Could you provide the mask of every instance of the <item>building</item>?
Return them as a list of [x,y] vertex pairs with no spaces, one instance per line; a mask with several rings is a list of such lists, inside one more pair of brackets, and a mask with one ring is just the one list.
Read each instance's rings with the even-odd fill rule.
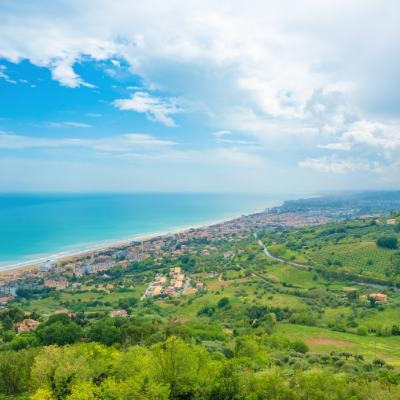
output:
[[48,287],[50,287],[55,288],[57,284],[57,281],[49,280],[45,282],[45,286]]
[[40,324],[40,322],[30,319],[26,319],[21,322],[22,323],[17,323],[16,326],[18,330],[18,334],[24,331],[29,332],[33,332]]
[[167,295],[174,295],[175,292],[174,287],[168,287],[165,292]]
[[55,312],[56,316],[58,314],[67,314],[69,313],[68,309],[61,309],[63,310],[59,310]]
[[116,311],[110,312],[109,316],[112,317],[120,316],[124,317],[128,317],[126,316],[128,315],[126,310],[120,310]]
[[0,286],[0,294],[15,296],[16,296],[16,294],[17,288],[8,286]]
[[204,284],[202,282],[198,282],[197,284],[196,282],[196,289],[199,289],[200,290],[204,288]]
[[13,296],[6,296],[8,297],[4,297],[0,298],[0,304],[2,305],[6,305],[8,301],[14,298]]
[[383,301],[387,301],[387,295],[378,293],[373,293],[368,296],[376,299],[376,302]]
[[57,266],[57,261],[53,260],[48,260],[43,262],[38,265],[38,270],[41,272],[49,272],[52,268],[56,268]]
[[153,291],[152,294],[153,296],[158,295],[162,293],[162,287],[160,286],[155,286]]
[[174,290],[177,291],[182,289],[183,283],[182,281],[176,281],[174,285]]
[[396,224],[396,220],[394,219],[388,219],[387,222],[387,224],[391,225],[395,225]]

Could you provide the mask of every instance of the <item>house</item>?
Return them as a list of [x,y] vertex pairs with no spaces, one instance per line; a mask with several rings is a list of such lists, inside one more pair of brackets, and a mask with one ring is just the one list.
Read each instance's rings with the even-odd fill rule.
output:
[[200,290],[204,288],[204,284],[202,282],[198,282],[197,284],[196,282],[196,289],[199,289]]
[[240,254],[244,253],[244,250],[238,250],[238,254]]
[[184,274],[178,274],[176,278],[178,282],[179,281],[183,281],[185,278]]
[[109,289],[107,290],[112,289],[115,287],[111,284],[107,284],[106,289]]
[[160,286],[155,286],[153,291],[152,294],[153,296],[158,295],[162,293],[162,287]]
[[8,297],[4,297],[0,298],[0,304],[2,305],[6,305],[8,301],[14,298],[13,296],[6,296]]
[[68,284],[68,282],[64,281],[60,281],[62,282],[58,282],[56,285],[56,290],[62,290],[66,289],[66,288]]
[[387,295],[378,293],[373,293],[368,296],[371,297],[372,297],[376,299],[376,302],[383,301],[387,301]]
[[0,286],[0,294],[15,296],[16,296],[16,292],[18,290],[14,287],[6,286]]
[[173,287],[170,287],[166,289],[165,292],[167,295],[174,295],[175,291]]
[[26,319],[21,322],[22,323],[17,323],[16,326],[18,330],[18,334],[24,331],[29,332],[31,332],[35,330],[40,324],[40,322],[30,319]]
[[45,286],[47,287],[51,287],[55,288],[57,284],[57,281],[55,281],[49,280],[45,282]]
[[388,219],[387,222],[388,225],[395,225],[396,224],[396,220],[394,219]]
[[182,289],[183,283],[182,281],[176,281],[174,285],[174,290],[177,291],[181,289]]
[[56,316],[58,314],[67,314],[69,313],[68,309],[61,309],[63,310],[59,310],[55,312]]
[[43,262],[38,265],[38,270],[42,272],[49,272],[52,268],[57,267],[57,261],[53,260],[48,260]]
[[116,311],[110,312],[109,316],[112,317],[120,316],[125,317],[129,316],[128,315],[126,310],[120,310]]

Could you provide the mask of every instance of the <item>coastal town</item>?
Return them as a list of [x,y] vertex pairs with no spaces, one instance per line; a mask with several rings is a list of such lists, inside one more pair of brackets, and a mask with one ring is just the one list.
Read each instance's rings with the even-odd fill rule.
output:
[[[221,253],[221,243],[239,242],[248,238],[252,232],[260,230],[276,230],[278,235],[282,229],[289,228],[315,227],[333,220],[327,214],[332,214],[332,210],[319,211],[314,209],[303,212],[281,212],[285,209],[277,206],[262,212],[248,215],[243,215],[237,218],[204,227],[194,228],[149,239],[120,244],[59,260],[45,260],[30,270],[20,270],[14,271],[0,277],[0,310],[6,308],[8,303],[16,297],[18,291],[33,290],[37,293],[48,290],[67,291],[82,290],[85,278],[95,277],[103,283],[97,285],[99,290],[114,291],[114,284],[108,283],[112,278],[109,272],[115,268],[126,269],[132,263],[147,260],[153,264],[160,264],[166,260],[173,263],[180,257],[185,256],[209,257],[215,254],[221,255],[223,259],[229,259],[236,254],[230,250]],[[203,282],[189,276],[179,267],[173,267],[166,273],[157,273],[148,285],[141,297],[142,301],[145,297],[163,298],[167,296],[177,296],[189,290],[201,290],[205,287]],[[187,244],[196,241],[201,245]],[[244,251],[239,249],[238,254]],[[61,313],[69,310],[60,310]]]

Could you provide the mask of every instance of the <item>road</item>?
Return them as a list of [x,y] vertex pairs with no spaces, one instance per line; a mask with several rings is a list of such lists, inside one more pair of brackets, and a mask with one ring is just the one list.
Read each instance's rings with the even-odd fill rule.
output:
[[254,235],[258,241],[260,246],[262,246],[267,257],[269,257],[278,261],[285,262],[292,265],[309,268],[313,268],[312,266],[305,264],[299,263],[281,258],[273,256],[267,249],[263,242],[259,239],[256,233],[254,233]]

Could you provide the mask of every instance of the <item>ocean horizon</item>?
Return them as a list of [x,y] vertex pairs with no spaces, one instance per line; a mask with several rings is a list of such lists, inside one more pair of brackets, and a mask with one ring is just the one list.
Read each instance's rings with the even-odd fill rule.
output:
[[195,227],[204,226],[231,219],[243,215],[259,212],[271,207],[281,205],[283,201],[314,196],[311,194],[226,194],[204,193],[137,193],[133,194],[0,194],[0,270],[24,267],[50,258],[57,259],[116,244],[174,232]]

